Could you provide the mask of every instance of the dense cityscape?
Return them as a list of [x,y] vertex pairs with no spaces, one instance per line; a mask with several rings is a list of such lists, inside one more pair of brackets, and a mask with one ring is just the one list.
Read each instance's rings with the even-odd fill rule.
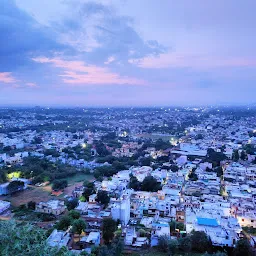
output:
[[256,33],[256,0],[211,0],[0,0],[0,256],[256,256]]
[[254,255],[256,237],[256,106],[236,107],[173,107],[135,108],[45,108],[40,106],[32,108],[0,108],[0,217],[1,255],[21,255],[25,250],[33,256],[36,250],[40,250],[41,255],[196,255]]

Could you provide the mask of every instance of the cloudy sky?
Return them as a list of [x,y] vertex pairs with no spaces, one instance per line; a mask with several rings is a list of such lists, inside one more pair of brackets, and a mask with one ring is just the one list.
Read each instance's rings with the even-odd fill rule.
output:
[[131,106],[229,104],[256,103],[256,0],[235,1],[231,0],[103,0],[0,0],[0,105],[92,106]]

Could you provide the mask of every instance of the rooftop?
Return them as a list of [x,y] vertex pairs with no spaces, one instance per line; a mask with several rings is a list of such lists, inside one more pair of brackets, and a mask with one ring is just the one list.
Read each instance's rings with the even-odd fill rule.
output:
[[202,225],[215,227],[219,226],[219,225],[216,219],[206,218],[197,218],[197,221],[198,225]]

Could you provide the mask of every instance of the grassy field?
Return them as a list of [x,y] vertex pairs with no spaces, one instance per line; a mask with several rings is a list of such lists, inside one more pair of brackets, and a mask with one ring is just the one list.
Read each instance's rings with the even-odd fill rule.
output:
[[150,139],[155,140],[162,139],[164,141],[169,141],[172,139],[170,138],[175,138],[176,140],[175,136],[170,135],[166,135],[162,134],[164,135],[150,134],[144,134],[137,137],[141,137]]
[[67,178],[68,183],[68,187],[64,189],[64,194],[71,196],[72,195],[72,191],[76,188],[74,187],[82,186],[84,181],[93,181],[94,179],[93,175],[89,174],[79,173],[75,175]]
[[64,189],[64,193],[60,196],[56,197],[51,195],[52,190],[50,185],[44,187],[40,187],[30,186],[26,190],[16,193],[12,195],[4,196],[0,196],[0,200],[5,200],[10,201],[12,206],[17,207],[20,205],[28,203],[30,201],[38,202],[43,201],[47,201],[53,199],[63,199],[65,194],[68,195],[72,195],[72,192],[76,186],[81,186],[85,180],[91,181],[95,180],[94,179],[93,175],[81,173],[76,174],[76,175],[66,178],[68,181],[68,187]]
[[0,199],[10,201],[12,205],[12,206],[17,207],[22,204],[25,204],[29,202],[30,201],[38,202],[42,201],[46,201],[54,198],[55,197],[51,196],[51,190],[50,186],[44,187],[39,187],[29,186],[26,190],[16,193],[12,195],[5,196],[1,196]]
[[89,181],[93,181],[94,179],[93,175],[90,174],[78,173],[74,175],[69,177],[65,178],[68,182],[68,186],[71,186],[79,182],[84,182],[85,180]]

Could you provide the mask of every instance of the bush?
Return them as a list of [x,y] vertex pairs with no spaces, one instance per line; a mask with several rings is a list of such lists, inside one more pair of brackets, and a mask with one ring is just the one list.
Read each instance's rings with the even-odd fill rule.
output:
[[156,192],[162,188],[160,182],[159,182],[152,176],[148,176],[142,181],[141,188],[144,191]]
[[170,255],[174,255],[177,251],[178,249],[178,245],[179,245],[177,240],[171,239],[168,244],[168,250],[170,254]]
[[46,213],[43,213],[37,212],[36,215],[41,221],[45,222],[52,221],[56,219],[55,215]]
[[158,243],[157,248],[160,250],[158,251],[164,252],[168,252],[168,248],[170,238],[169,240],[169,237],[167,235],[163,235],[158,238]]
[[140,237],[145,237],[146,235],[146,231],[143,229],[140,229],[138,230],[139,234]]
[[68,228],[72,223],[72,221],[73,221],[71,217],[67,216],[63,216],[56,225],[56,227],[55,225],[56,229],[61,230],[67,230]]
[[56,191],[64,189],[68,185],[67,180],[54,180],[52,187],[53,190]]
[[247,239],[241,239],[237,241],[233,254],[235,256],[253,256],[254,254],[251,246]]
[[179,249],[187,253],[191,251],[192,247],[191,239],[188,235],[187,237],[181,238],[180,238],[178,242],[179,242]]
[[78,199],[76,198],[72,198],[74,199],[68,200],[65,202],[66,206],[69,211],[76,208],[78,205]]
[[208,250],[212,245],[208,237],[205,232],[201,231],[193,231],[190,236],[191,238],[192,249],[194,250],[202,253]]
[[30,200],[27,204],[27,208],[33,210],[35,210],[36,204],[35,202],[31,201]]
[[107,206],[110,200],[110,197],[108,196],[108,192],[103,190],[99,190],[97,194],[97,196],[96,201],[106,206]]
[[13,193],[24,189],[24,183],[23,181],[15,180],[13,181],[12,181],[8,184],[7,189],[8,193],[12,194]]
[[79,219],[80,217],[80,213],[78,211],[72,210],[70,212],[69,210],[68,216],[73,219]]

